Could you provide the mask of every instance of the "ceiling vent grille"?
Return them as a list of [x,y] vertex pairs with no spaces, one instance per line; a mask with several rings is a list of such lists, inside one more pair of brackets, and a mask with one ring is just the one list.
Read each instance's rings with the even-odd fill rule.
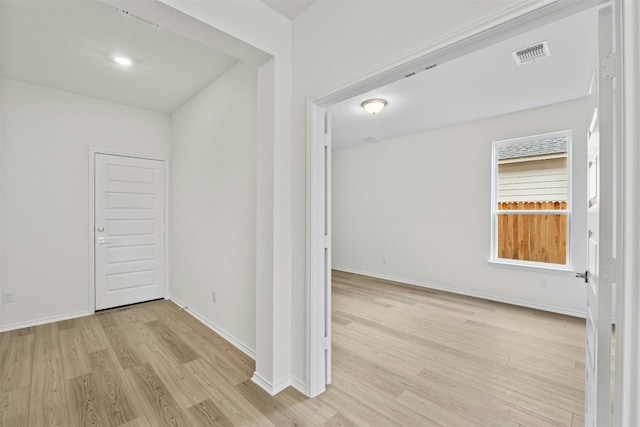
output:
[[128,10],[122,9],[118,9],[118,13],[121,15],[139,22],[151,28],[156,29],[161,29],[160,25],[154,22],[150,21],[132,13],[131,14]]
[[520,65],[531,62],[541,58],[546,57],[551,55],[547,41],[544,41],[512,52],[513,57],[516,63],[516,64]]

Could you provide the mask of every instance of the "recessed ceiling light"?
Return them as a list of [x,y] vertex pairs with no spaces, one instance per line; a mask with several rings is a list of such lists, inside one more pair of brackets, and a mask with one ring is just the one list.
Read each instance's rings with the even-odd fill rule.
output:
[[120,56],[117,56],[112,59],[115,61],[115,62],[123,66],[130,66],[132,63],[132,61],[128,58]]
[[370,99],[365,101],[361,104],[362,108],[367,112],[373,115],[377,114],[383,110],[387,104],[387,101],[383,99]]

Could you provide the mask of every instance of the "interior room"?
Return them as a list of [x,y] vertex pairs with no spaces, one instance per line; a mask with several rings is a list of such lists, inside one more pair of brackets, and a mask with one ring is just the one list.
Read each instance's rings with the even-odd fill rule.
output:
[[[125,13],[106,2],[85,2],[3,2],[3,250],[3,290],[13,292],[15,300],[2,306],[2,326],[8,328],[86,314],[93,308],[87,278],[92,275],[88,246],[94,239],[90,194],[92,162],[89,149],[116,155],[162,160],[166,167],[168,187],[166,202],[171,215],[151,232],[164,237],[171,229],[171,246],[155,248],[156,256],[136,252],[131,259],[116,253],[107,256],[105,275],[115,293],[123,294],[124,287],[114,283],[133,275],[131,286],[140,287],[156,281],[162,283],[170,270],[174,285],[170,295],[234,338],[242,349],[250,353],[255,350],[256,118],[256,67],[203,44]],[[152,259],[153,265],[135,265],[131,271],[116,270],[114,264]],[[94,225],[106,227],[107,238],[116,238],[115,223],[123,220]],[[141,248],[121,241],[106,245],[109,252],[124,245],[131,251]],[[138,302],[135,297],[105,306],[95,303],[98,309]],[[134,63],[128,66],[114,62],[113,55],[129,57]],[[222,303],[219,308],[208,303],[214,290]],[[134,276],[146,271],[154,277]],[[233,288],[224,286],[233,277]],[[42,218],[44,205],[49,218]]]
[[[589,11],[544,26],[341,103],[332,108],[332,196],[333,268],[368,275],[561,313],[584,317],[586,306],[583,286],[572,272],[586,269],[586,224],[587,136],[589,124],[588,97],[597,54],[597,13]],[[492,142],[571,130],[571,178],[570,259],[561,264],[532,265],[530,269],[513,269],[513,265],[501,264],[491,257]],[[550,55],[519,65],[511,52],[546,41]],[[362,101],[380,98],[388,102],[379,114],[368,114],[361,106]]]
[[[627,285],[640,269],[625,261],[637,253],[627,236],[635,236],[635,124],[632,120],[636,98],[615,91],[634,87],[639,7],[624,1],[534,2],[257,0],[234,1],[132,0],[0,0],[0,426],[79,425],[257,425],[262,426],[601,425],[612,417],[619,426],[633,426],[637,410],[632,380],[638,372],[634,340],[636,288]],[[597,305],[607,294],[616,296],[615,382],[609,369],[611,316]],[[363,109],[368,99],[383,99],[383,110],[370,114]],[[521,240],[523,225],[548,240]],[[548,196],[543,201],[527,179],[534,175]]]
[[[330,109],[332,149],[331,161],[333,296],[333,384],[360,371],[353,364],[376,365],[380,377],[387,378],[398,373],[394,366],[416,369],[416,389],[424,378],[438,379],[438,372],[464,368],[462,363],[443,364],[444,359],[491,353],[487,359],[476,359],[473,363],[488,363],[481,373],[472,369],[481,379],[473,388],[466,373],[459,378],[449,372],[450,385],[438,389],[445,394],[464,384],[475,391],[467,396],[469,402],[495,411],[473,413],[486,424],[499,417],[490,399],[513,401],[524,419],[582,424],[584,384],[583,374],[586,300],[583,284],[572,272],[585,270],[587,169],[588,99],[597,53],[597,12],[592,10],[549,24],[340,103]],[[520,265],[492,255],[492,142],[534,135],[545,135],[559,131],[571,131],[569,190],[571,207],[568,260]],[[505,184],[511,200],[525,200],[525,193],[546,200],[545,190],[562,184],[556,174],[541,183]],[[514,51],[544,43],[549,55],[521,64],[514,60]],[[523,395],[519,368],[539,382]],[[364,106],[369,99],[383,100],[382,110],[371,115]],[[464,422],[445,410],[436,421],[445,424]],[[408,389],[397,400],[421,399],[425,394]],[[529,169],[516,177],[519,183],[538,172]],[[549,406],[539,413],[527,412],[535,405]],[[408,345],[428,340],[423,351]],[[375,348],[375,355],[362,355],[362,348]],[[505,357],[509,359],[495,367],[490,364]],[[556,201],[568,195],[553,195]],[[389,349],[383,343],[395,341]],[[549,312],[571,316],[545,315]],[[519,344],[510,349],[507,342]]]

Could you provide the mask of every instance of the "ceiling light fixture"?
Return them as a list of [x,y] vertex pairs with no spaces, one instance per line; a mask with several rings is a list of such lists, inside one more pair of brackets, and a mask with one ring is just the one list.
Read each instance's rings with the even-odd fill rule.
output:
[[124,66],[128,66],[132,65],[132,61],[128,58],[119,56],[117,56],[113,58],[114,61],[120,65]]
[[370,114],[375,115],[379,113],[384,109],[387,104],[387,101],[383,99],[371,99],[364,101],[361,105],[364,110]]

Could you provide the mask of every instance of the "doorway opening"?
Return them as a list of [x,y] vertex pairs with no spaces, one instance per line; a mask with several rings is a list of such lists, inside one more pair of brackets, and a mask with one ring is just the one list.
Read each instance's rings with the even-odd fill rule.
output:
[[[354,106],[369,98],[385,98],[388,102],[388,107],[393,105],[393,100],[384,97],[393,97],[392,91],[385,94],[385,87],[380,87],[380,82],[400,81],[403,83],[419,77],[421,73],[425,75],[436,72],[440,68],[444,70],[447,64],[464,59],[466,55],[482,53],[494,44],[505,41],[513,37],[521,37],[525,32],[548,25],[561,23],[560,19],[575,19],[578,15],[591,12],[597,14],[601,6],[595,2],[570,10],[546,10],[543,14],[535,16],[523,16],[510,22],[511,26],[504,23],[475,40],[471,37],[458,44],[452,42],[449,47],[426,55],[418,60],[410,61],[404,66],[399,66],[387,72],[342,91],[328,95],[309,104],[309,143],[310,163],[308,179],[311,196],[308,208],[310,214],[308,226],[309,248],[309,285],[308,294],[310,298],[307,308],[307,326],[310,333],[308,345],[308,370],[310,394],[314,395],[323,391],[326,384],[331,383],[331,270],[332,254],[346,260],[346,254],[351,254],[351,273],[362,272],[383,279],[398,279],[402,282],[438,288],[438,285],[416,277],[403,277],[396,274],[384,274],[384,268],[391,272],[390,263],[395,262],[407,267],[405,260],[398,260],[397,254],[403,253],[398,249],[394,260],[380,253],[375,254],[367,253],[368,259],[354,259],[362,254],[339,241],[340,232],[345,230],[347,226],[332,221],[331,214],[339,209],[335,197],[332,204],[331,184],[337,177],[331,173],[338,168],[336,155],[332,159],[331,146],[337,137],[340,117],[338,114],[341,107],[347,105],[353,94],[361,94],[357,101],[343,108],[354,113],[358,110]],[[380,140],[384,142],[369,142],[370,146],[378,144],[381,148],[385,143],[388,150],[378,149],[380,163],[372,162],[373,157],[369,157],[362,163],[367,163],[371,170],[354,168],[354,162],[344,164],[344,170],[350,170],[355,174],[360,173],[361,186],[356,190],[375,192],[386,191],[390,194],[397,194],[407,191],[414,195],[419,192],[420,185],[427,187],[423,177],[403,176],[406,180],[401,186],[383,178],[374,182],[368,179],[377,175],[385,175],[384,162],[392,162],[393,156],[388,139],[398,135],[387,136],[383,133],[388,129],[374,128],[382,137],[372,134],[360,134],[356,143],[362,143],[362,140]],[[394,209],[394,204],[378,200],[377,207],[361,204],[362,200],[351,203],[360,206],[360,211],[352,212],[352,219],[358,217],[357,226],[363,234],[358,236],[367,235],[367,241],[362,243],[370,250],[377,243],[388,251],[393,251],[394,240],[403,232],[409,233],[415,238],[415,230],[403,229],[402,218],[395,218],[396,229],[391,238],[384,240],[379,232],[363,226],[364,222],[377,215]],[[596,53],[593,63],[585,64],[581,75],[582,81],[582,94],[572,99],[583,98],[580,106],[573,105],[574,110],[582,108],[584,124],[576,130],[582,132],[583,150],[581,157],[585,162],[584,169],[586,170],[586,136],[588,128],[587,108],[590,77],[598,62]],[[584,264],[587,250],[585,234],[580,237],[581,249],[572,251],[573,265]],[[463,82],[458,80],[462,99],[453,100],[453,105],[462,105],[470,87]],[[480,169],[485,168],[481,151],[467,151],[473,162],[480,163]],[[444,286],[444,290],[461,291],[471,296],[488,297],[487,293],[458,289]],[[438,208],[442,217],[456,215],[461,209],[448,210],[440,204]],[[396,176],[410,173],[405,163],[390,172]],[[415,162],[415,168],[427,163],[418,156],[403,160]],[[487,267],[488,249],[479,261]],[[549,283],[544,277],[535,285],[542,288]],[[576,310],[566,310],[567,314],[578,314],[585,309],[580,309],[579,304]],[[575,227],[576,231],[586,226],[586,210],[582,216],[582,227]],[[344,186],[345,181],[341,181],[340,186],[343,199],[347,196]],[[446,170],[441,170],[445,175],[440,175],[440,180],[457,179],[446,175]],[[586,171],[581,194],[586,198]],[[523,303],[516,298],[504,298],[505,302]],[[437,104],[439,109],[447,109],[446,100]],[[592,41],[592,46],[597,50],[598,42],[597,35]],[[355,233],[343,239],[354,242]],[[489,114],[483,118],[477,117],[469,119],[476,121],[493,116]],[[403,185],[413,180],[417,181],[413,187]],[[539,303],[529,305],[538,308],[548,308]],[[362,151],[366,149],[351,149],[351,157],[357,157],[353,153],[357,150]],[[451,98],[455,98],[457,93],[445,92]],[[451,263],[450,268],[460,268],[460,264]],[[490,239],[490,233],[486,232],[481,238]],[[414,114],[425,114],[424,109],[419,109]],[[415,130],[405,131],[405,135],[421,131]],[[438,201],[446,201],[448,196],[442,195]],[[366,114],[362,114],[362,120],[371,119]],[[514,134],[510,137],[526,136],[528,132],[519,135]],[[568,102],[571,97],[554,103]],[[557,128],[546,131],[559,131],[567,129]],[[490,164],[490,154],[484,159]],[[441,163],[446,163],[447,159],[440,157]],[[397,144],[410,142],[394,140]],[[490,201],[484,205],[489,211]],[[346,126],[352,131],[357,126]],[[366,154],[373,156],[371,148]],[[405,111],[405,115],[411,115],[411,111]],[[607,4],[610,11],[615,7]],[[418,260],[429,259],[417,256]],[[413,252],[412,256],[423,255]],[[537,104],[536,108],[541,108],[542,104]],[[454,126],[450,122],[444,126]],[[442,224],[442,228],[447,228],[447,224]],[[467,273],[475,275],[475,270]],[[569,283],[569,279],[565,276],[564,280]],[[602,53],[603,46],[601,42],[600,48]],[[360,266],[360,271],[353,265]],[[434,251],[443,250],[436,247]],[[484,221],[476,217],[476,221]],[[489,108],[494,108],[495,102]],[[385,115],[385,110],[379,116]],[[352,197],[357,192],[351,192]],[[487,217],[487,227],[490,222]],[[534,108],[530,106],[524,109]]]

